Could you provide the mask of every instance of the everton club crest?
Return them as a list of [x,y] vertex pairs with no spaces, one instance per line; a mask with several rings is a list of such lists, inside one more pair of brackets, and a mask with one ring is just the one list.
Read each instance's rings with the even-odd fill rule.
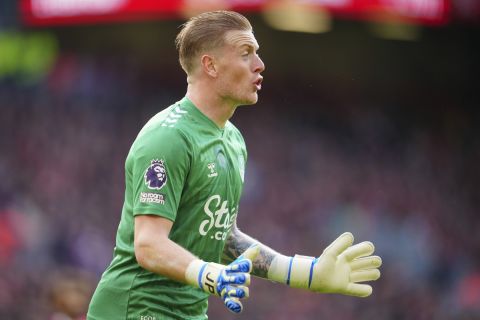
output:
[[153,189],[158,190],[162,188],[166,184],[167,178],[166,167],[165,169],[164,160],[155,159],[151,161],[151,165],[146,169],[144,177],[145,183],[149,189]]

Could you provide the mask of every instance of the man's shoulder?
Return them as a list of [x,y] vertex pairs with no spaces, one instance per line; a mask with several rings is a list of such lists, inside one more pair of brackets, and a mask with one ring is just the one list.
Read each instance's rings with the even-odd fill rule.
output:
[[160,148],[164,149],[166,148],[170,149],[174,148],[178,150],[181,148],[191,148],[191,139],[188,132],[185,128],[186,126],[182,124],[182,120],[186,114],[182,108],[176,103],[159,112],[151,118],[142,128],[135,139],[130,150],[130,153],[144,152],[152,148],[156,149]]
[[140,131],[138,137],[148,136],[152,135],[156,136],[157,135],[176,136],[181,135],[188,135],[188,125],[185,123],[189,121],[187,118],[188,112],[179,102],[175,102],[177,103],[173,104],[161,111],[156,114],[151,118],[147,122]]
[[180,128],[180,126],[185,120],[188,112],[184,106],[183,106],[180,101],[171,105],[163,110],[159,112],[150,119],[144,126],[142,130],[152,129],[153,128],[157,129],[162,128]]

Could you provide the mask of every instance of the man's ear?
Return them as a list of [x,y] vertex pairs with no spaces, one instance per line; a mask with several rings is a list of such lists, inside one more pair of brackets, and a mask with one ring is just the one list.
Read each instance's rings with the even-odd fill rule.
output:
[[207,74],[212,77],[216,78],[217,76],[217,72],[215,64],[215,59],[213,56],[209,55],[203,55],[201,58],[201,62],[202,70]]

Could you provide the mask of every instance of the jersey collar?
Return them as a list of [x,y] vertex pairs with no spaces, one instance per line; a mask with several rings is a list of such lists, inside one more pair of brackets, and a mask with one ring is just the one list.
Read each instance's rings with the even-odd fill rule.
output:
[[229,124],[228,120],[224,128],[220,128],[216,123],[207,116],[199,109],[194,104],[191,100],[186,97],[184,97],[179,103],[187,109],[193,113],[195,118],[203,123],[204,123],[216,131],[222,134],[225,130],[225,129]]

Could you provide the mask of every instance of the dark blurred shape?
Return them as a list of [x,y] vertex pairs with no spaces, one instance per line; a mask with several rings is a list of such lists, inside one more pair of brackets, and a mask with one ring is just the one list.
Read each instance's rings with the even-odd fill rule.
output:
[[452,9],[453,15],[457,21],[464,22],[477,23],[477,26],[480,21],[480,1],[474,0],[453,0],[452,3]]
[[19,18],[18,1],[14,0],[2,0],[0,3],[0,31],[3,29],[9,29],[17,27],[19,24]]
[[56,272],[50,276],[47,285],[47,297],[49,304],[51,307],[51,314],[48,320],[82,320],[86,318],[86,313],[90,299],[92,295],[95,284],[93,277],[85,272],[73,269],[64,269]]

